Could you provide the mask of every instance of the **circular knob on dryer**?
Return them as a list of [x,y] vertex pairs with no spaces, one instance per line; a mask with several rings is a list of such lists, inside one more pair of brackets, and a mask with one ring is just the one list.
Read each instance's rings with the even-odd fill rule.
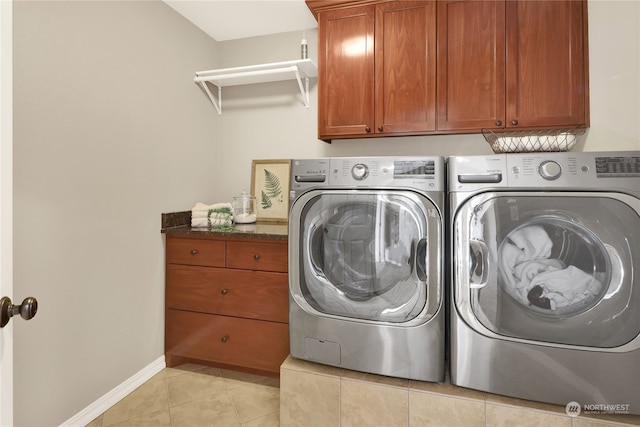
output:
[[369,171],[367,166],[363,164],[360,163],[353,166],[352,171],[352,177],[355,179],[360,181],[365,179],[368,175]]
[[539,174],[546,180],[555,180],[561,175],[562,171],[561,166],[557,162],[548,160],[549,161],[544,161],[539,165],[538,170]]

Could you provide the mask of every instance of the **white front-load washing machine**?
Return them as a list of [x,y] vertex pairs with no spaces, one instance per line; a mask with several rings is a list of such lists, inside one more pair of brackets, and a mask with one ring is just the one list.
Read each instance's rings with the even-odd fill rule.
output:
[[451,379],[453,384],[504,395],[564,405],[576,402],[583,408],[614,413],[640,414],[640,152],[565,153],[500,154],[488,156],[451,157],[448,161],[448,184],[450,206],[451,268],[450,320],[451,324]]
[[443,157],[368,157],[364,158],[329,158],[293,160],[291,170],[291,203],[289,223],[290,351],[293,357],[368,373],[427,381],[439,382],[444,381],[445,317],[443,277],[445,173]]

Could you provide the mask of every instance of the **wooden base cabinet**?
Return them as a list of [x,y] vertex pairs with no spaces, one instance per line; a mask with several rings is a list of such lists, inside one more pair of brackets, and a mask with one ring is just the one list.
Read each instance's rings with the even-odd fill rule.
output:
[[200,363],[274,376],[279,375],[279,367],[289,353],[288,314],[287,241],[278,240],[269,241],[248,239],[191,238],[167,234],[166,283],[165,356],[169,367],[188,362]]

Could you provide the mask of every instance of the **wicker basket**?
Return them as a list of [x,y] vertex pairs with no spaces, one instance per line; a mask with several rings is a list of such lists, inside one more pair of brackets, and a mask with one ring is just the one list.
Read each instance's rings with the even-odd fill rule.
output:
[[485,128],[482,132],[485,138],[495,153],[513,153],[536,152],[553,152],[570,151],[576,143],[579,136],[585,133],[586,129],[580,128],[566,130],[562,129],[550,130],[524,131],[512,131],[495,133]]

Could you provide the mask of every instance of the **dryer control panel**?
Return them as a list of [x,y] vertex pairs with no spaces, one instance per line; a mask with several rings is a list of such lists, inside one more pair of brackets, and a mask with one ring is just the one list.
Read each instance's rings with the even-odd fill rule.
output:
[[572,188],[618,188],[634,191],[640,191],[640,152],[609,152],[603,153],[581,152],[565,152],[561,153],[526,153],[505,155],[507,164],[508,182],[509,187]]
[[640,193],[640,151],[634,152],[598,152],[524,153],[500,154],[485,156],[469,156],[453,157],[449,159],[449,191],[474,191],[479,189],[508,187],[515,188],[538,189],[542,191],[546,189],[619,189],[627,192]]

